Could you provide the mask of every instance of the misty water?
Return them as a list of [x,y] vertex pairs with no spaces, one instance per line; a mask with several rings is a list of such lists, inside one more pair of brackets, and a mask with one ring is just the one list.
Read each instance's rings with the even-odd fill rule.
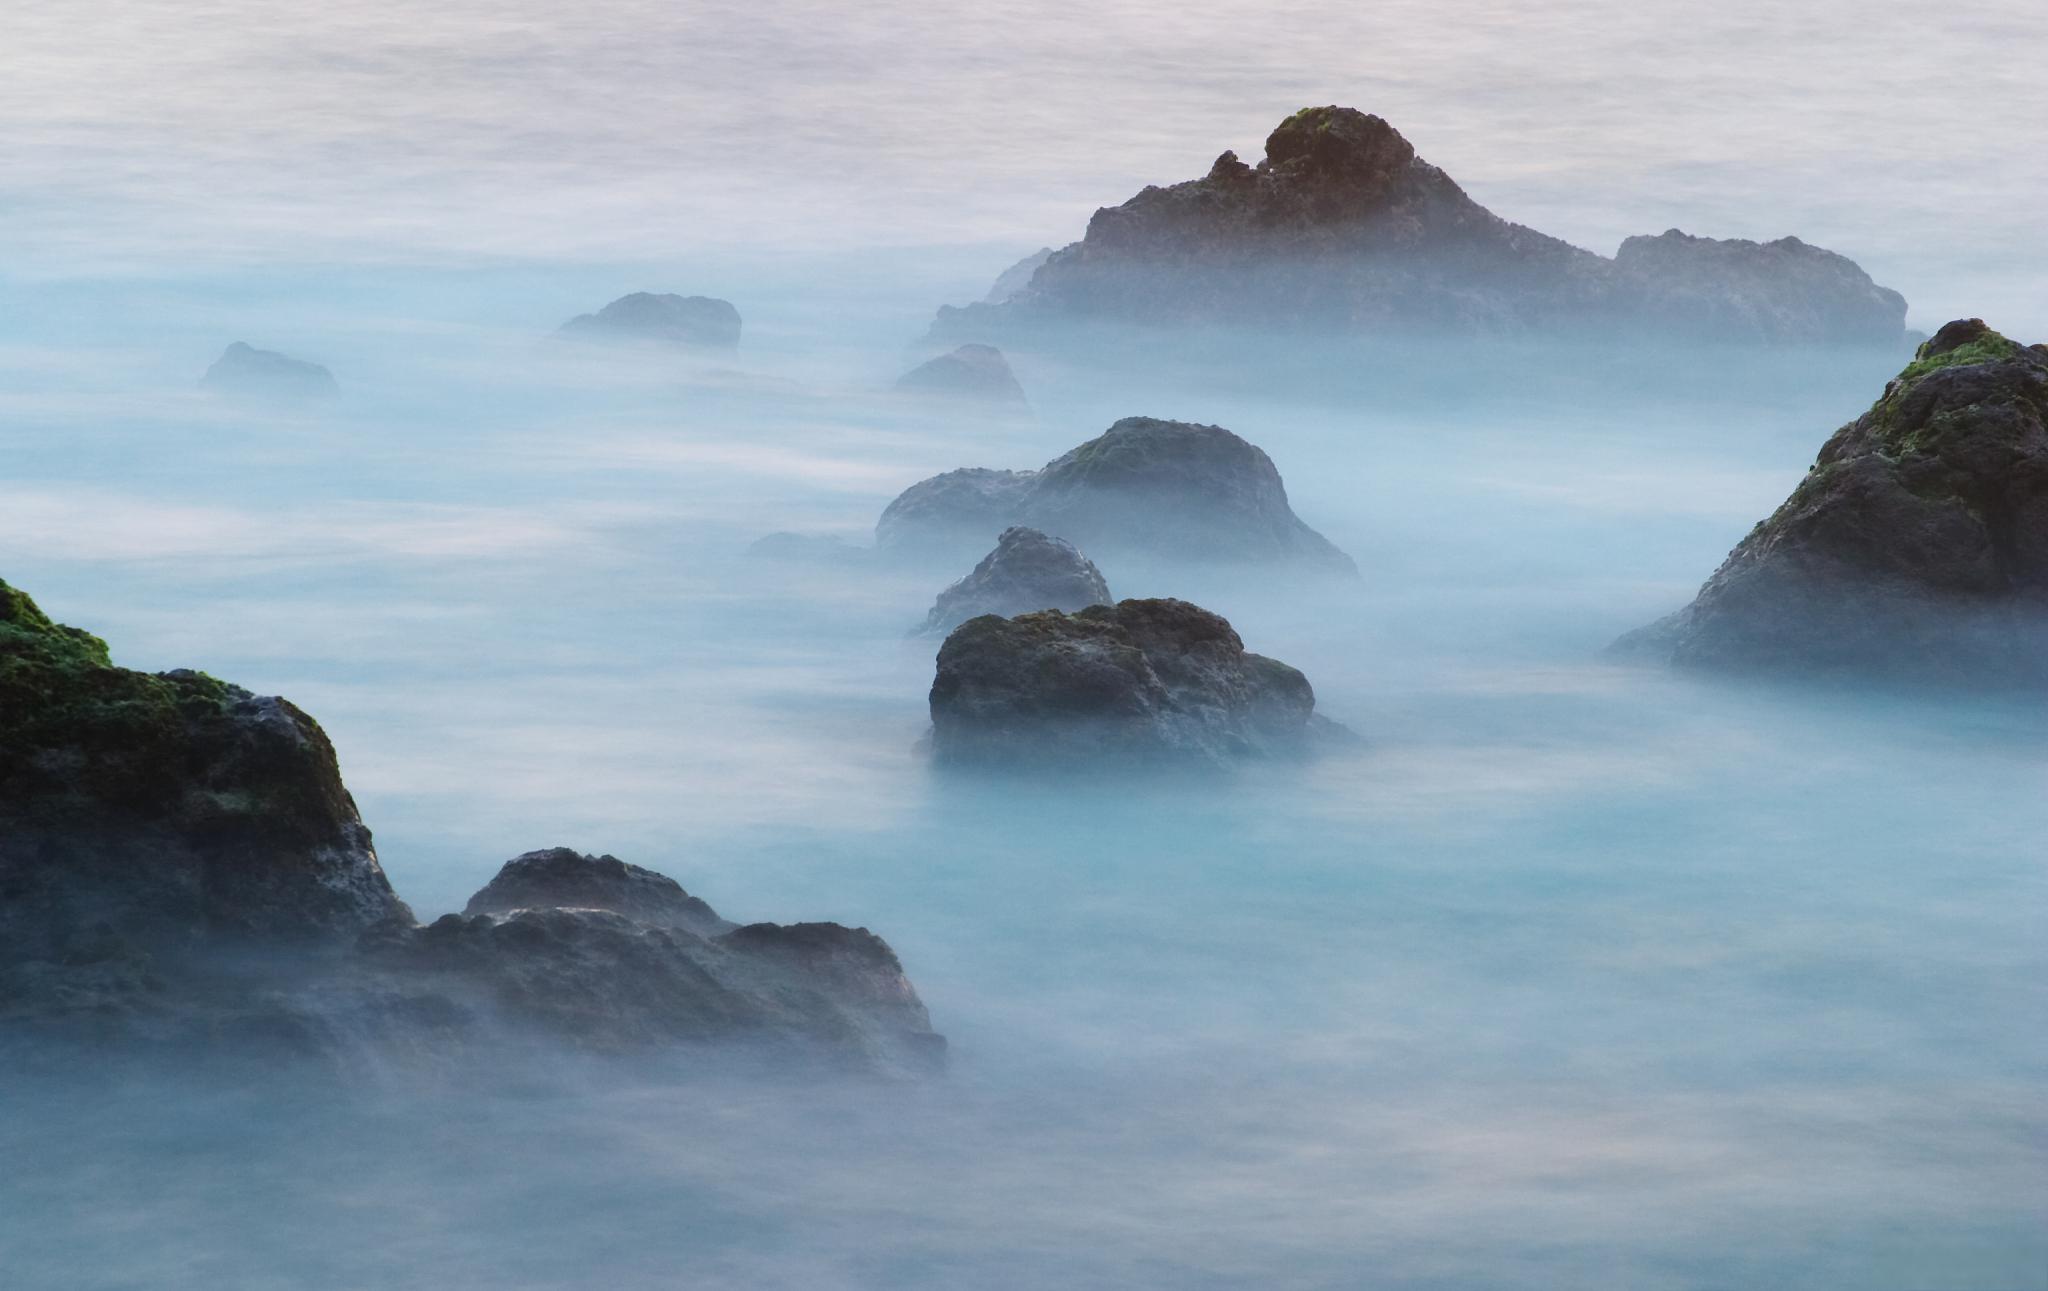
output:
[[[1801,237],[1844,252],[1913,301],[1913,327],[1977,313],[2020,341],[2048,339],[2047,159],[2022,137],[2042,116],[2043,20],[2026,5],[1960,4],[1925,22],[1896,5],[1587,6],[1567,17],[1490,4],[1449,25],[1438,6],[1192,12],[1164,33],[1143,5],[1109,6],[1086,43],[1027,5],[962,19],[744,6],[447,6],[416,22],[381,3],[269,24],[234,4],[190,31],[168,9],[95,3],[104,35],[78,43],[69,19],[29,17],[1,131],[22,163],[0,186],[0,574],[137,668],[195,667],[301,704],[327,728],[393,884],[423,918],[457,908],[510,855],[558,843],[655,867],[737,920],[834,919],[887,937],[952,1046],[949,1072],[928,1082],[767,1078],[673,1058],[623,1066],[562,1057],[463,1080],[369,1061],[339,1082],[297,1070],[8,1075],[0,1085],[0,1287],[1801,1288],[1998,1291],[2048,1287],[2048,1021],[2041,838],[2048,835],[2048,716],[2036,700],[1674,676],[1604,662],[1608,641],[1678,606],[1908,357],[1902,353],[1304,351],[1246,337],[1252,380],[1012,356],[1034,412],[1018,420],[888,398],[932,312],[1143,184],[1189,177],[1306,101],[1380,110],[1494,210],[1604,251],[1634,231]],[[1178,595],[1226,614],[1251,648],[1300,666],[1358,747],[1218,779],[941,777],[918,754],[935,643],[908,634],[957,568],[760,561],[746,547],[777,529],[870,541],[875,516],[902,487],[956,465],[1034,467],[1134,413],[1225,424],[1272,454],[1298,514],[1359,561],[1357,583],[1101,561],[1117,595]],[[747,319],[736,357],[683,366],[566,353],[542,338],[565,318],[638,288],[728,296]],[[203,398],[197,373],[238,337],[329,364],[345,389],[334,408],[287,415]]]

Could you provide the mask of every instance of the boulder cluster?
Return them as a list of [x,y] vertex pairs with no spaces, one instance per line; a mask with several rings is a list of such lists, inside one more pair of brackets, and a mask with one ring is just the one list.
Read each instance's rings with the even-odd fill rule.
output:
[[985,341],[1083,321],[1290,331],[1557,338],[1579,334],[1675,340],[1899,344],[1906,302],[1840,255],[1788,238],[1764,244],[1690,237],[1675,230],[1654,238],[1630,238],[1612,260],[1499,217],[1477,203],[1383,119],[1347,107],[1304,108],[1278,125],[1256,167],[1225,151],[1202,178],[1144,190],[1120,205],[1097,210],[1082,240],[1049,254],[1016,286],[1017,266],[983,303],[939,311],[934,337]]
[[458,914],[421,926],[387,880],[325,734],[301,709],[195,672],[143,673],[116,667],[100,639],[50,620],[24,592],[0,582],[0,1020],[10,1031],[113,1036],[203,1050],[245,1042],[328,1055],[369,1042],[391,1053],[452,1053],[526,1036],[612,1053],[688,1042],[748,1045],[887,1071],[928,1070],[944,1049],[892,950],[871,932],[827,923],[735,926],[666,877],[617,860],[556,849],[515,858]]

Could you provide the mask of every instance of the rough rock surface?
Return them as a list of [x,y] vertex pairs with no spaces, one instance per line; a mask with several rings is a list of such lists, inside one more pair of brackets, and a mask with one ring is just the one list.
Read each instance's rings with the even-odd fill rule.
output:
[[1294,515],[1277,469],[1265,452],[1222,427],[1137,417],[1121,419],[1104,433],[1033,472],[974,469],[950,472],[913,485],[889,505],[877,524],[877,546],[900,550],[982,543],[1009,526],[1024,525],[1064,538],[1089,551],[1133,551],[1173,560],[1222,563],[1286,562],[1337,573],[1356,574],[1354,562]]
[[1021,405],[1026,403],[1025,395],[1000,350],[984,344],[965,344],[946,354],[932,359],[904,374],[895,385],[899,392],[923,395],[932,395],[997,404]]
[[869,931],[828,924],[735,926],[660,873],[559,848],[516,857],[458,914],[421,928],[387,882],[321,728],[299,709],[193,672],[146,674],[113,667],[99,639],[52,622],[21,592],[0,582],[0,1043],[60,1038],[112,1044],[111,1055],[289,1053],[337,1061],[450,1060],[510,1043],[621,1052],[685,1043],[718,1043],[890,1072],[929,1071],[944,1049],[892,951]]
[[1053,253],[1022,287],[999,299],[939,312],[934,337],[989,340],[1074,321],[1408,334],[1539,336],[1588,331],[1614,335],[1714,336],[1748,341],[1853,339],[1898,342],[1906,304],[1897,294],[1877,287],[1849,261],[1789,239],[1766,245],[1684,238],[1632,239],[1615,261],[1498,217],[1475,202],[1380,117],[1331,106],[1303,109],[1274,129],[1255,168],[1225,151],[1203,178],[1144,190],[1119,206],[1097,210],[1082,240]]
[[560,327],[558,335],[581,340],[604,342],[633,342],[698,349],[732,350],[739,345],[742,323],[738,310],[730,302],[717,298],[638,292],[616,299],[595,314],[578,315]]
[[334,751],[314,719],[282,699],[261,697],[197,672],[143,673],[115,667],[102,640],[53,622],[23,592],[0,582],[0,958],[59,959],[86,944],[167,951],[205,941],[299,942],[347,940],[375,922],[409,915],[387,882],[353,801],[342,784]]
[[230,344],[202,376],[201,385],[208,389],[225,395],[288,402],[312,402],[335,398],[340,390],[331,372],[321,365],[236,341]]
[[592,857],[564,847],[526,853],[506,863],[488,885],[471,897],[464,910],[464,915],[506,914],[525,909],[559,908],[605,910],[646,925],[682,927],[707,936],[729,931],[736,926],[718,916],[706,902],[685,892],[673,879],[606,855]]
[[1186,602],[1165,598],[1095,606],[1070,614],[1050,609],[1006,619],[991,615],[970,620],[953,631],[940,648],[930,699],[933,757],[951,765],[1068,765],[1102,759],[1133,763],[1224,764],[1247,755],[1300,753],[1340,729],[1314,715],[1314,692],[1303,674],[1284,663],[1249,652],[1225,618]]
[[945,633],[969,619],[988,614],[1009,617],[1041,609],[1073,611],[1114,601],[1099,569],[1070,543],[1027,527],[1016,526],[1002,531],[995,548],[968,574],[941,591],[923,626],[926,633]]
[[1699,668],[1893,673],[1929,682],[2048,683],[2048,346],[2022,347],[1972,319],[1950,322],[1925,344],[1869,411],[1832,435],[1790,498],[1743,539],[1687,608],[1616,643],[1615,651]]

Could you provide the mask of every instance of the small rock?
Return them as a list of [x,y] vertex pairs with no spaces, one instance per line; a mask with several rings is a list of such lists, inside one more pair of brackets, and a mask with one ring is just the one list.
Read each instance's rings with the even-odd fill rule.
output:
[[942,591],[929,613],[923,631],[944,634],[968,619],[987,614],[1009,617],[1039,609],[1079,610],[1092,605],[1112,603],[1113,599],[1101,572],[1071,543],[1019,525],[1003,531],[995,548],[968,574]]
[[230,344],[204,374],[200,384],[214,393],[286,403],[312,403],[338,397],[339,386],[328,368],[274,351],[258,349],[239,341]]
[[932,395],[997,404],[1024,405],[1025,395],[1000,350],[988,345],[966,343],[950,353],[927,361],[902,376],[895,385],[899,392],[923,395]]
[[637,292],[615,300],[596,313],[580,315],[563,324],[557,335],[585,341],[642,343],[691,349],[733,350],[738,347],[743,322],[735,306],[725,300],[707,297]]

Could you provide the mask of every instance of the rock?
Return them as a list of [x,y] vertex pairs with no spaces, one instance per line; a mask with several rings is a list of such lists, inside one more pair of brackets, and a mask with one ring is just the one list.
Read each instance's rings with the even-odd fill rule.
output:
[[1098,568],[1070,543],[1020,525],[1004,530],[993,550],[971,572],[940,592],[922,630],[928,633],[947,633],[966,620],[987,614],[1009,617],[1040,609],[1077,610],[1114,601]]
[[1631,239],[1615,261],[1502,219],[1478,204],[1380,117],[1333,106],[1302,109],[1274,129],[1255,168],[1225,151],[1203,178],[1145,190],[1092,216],[1083,239],[1052,253],[1022,287],[999,299],[938,311],[934,339],[986,341],[1041,334],[1049,327],[1092,321],[1149,326],[1280,330],[1305,333],[1535,337],[1591,333],[1614,338],[1719,336],[1751,341],[1897,340],[1905,312],[1902,298],[1873,284],[1851,262],[1789,239],[1765,246],[1683,238]]
[[202,376],[201,386],[220,394],[288,403],[310,403],[336,398],[340,390],[330,370],[318,364],[296,359],[274,351],[257,349],[239,341],[230,344]]
[[468,901],[464,915],[507,914],[520,910],[553,908],[605,910],[646,925],[685,928],[705,937],[728,931],[737,926],[719,917],[706,902],[687,893],[672,879],[607,855],[592,857],[562,847],[526,853],[505,863],[496,877]]
[[1905,299],[1897,292],[1878,286],[1850,259],[1790,237],[1766,243],[1693,237],[1673,228],[1659,237],[1636,236],[1623,241],[1615,260],[1621,309],[1638,313],[1645,325],[1679,338],[1768,343],[1898,344],[1904,335]]
[[988,345],[967,344],[922,364],[903,375],[895,385],[899,392],[923,395],[933,395],[998,404],[1024,405],[1025,395],[1000,350]]
[[90,1045],[89,1062],[130,1057],[152,1070],[159,1057],[301,1056],[351,1066],[493,1058],[508,1045],[624,1053],[684,1044],[715,1045],[889,1073],[930,1071],[945,1049],[891,949],[871,932],[828,924],[734,926],[666,876],[615,859],[556,848],[516,857],[457,914],[421,928],[385,878],[321,728],[298,708],[192,672],[146,674],[114,667],[98,638],[54,623],[24,594],[0,582],[0,1040],[7,1063],[69,1050],[43,1041]]
[[64,959],[88,943],[170,954],[199,944],[339,942],[380,921],[410,916],[390,887],[341,776],[334,751],[316,721],[291,704],[186,670],[153,675],[115,667],[98,637],[54,623],[22,592],[0,582],[0,959]]
[[1333,573],[1356,575],[1354,562],[1293,514],[1278,470],[1264,451],[1220,427],[1132,416],[1034,472],[971,470],[950,472],[914,485],[886,508],[876,527],[878,547],[899,550],[982,542],[1011,525],[1025,525],[1068,540],[1090,551],[1127,551],[1170,560],[1218,563],[1287,563]]
[[2048,346],[2021,347],[1972,318],[1951,322],[1926,343],[1868,412],[1833,434],[1788,500],[1744,538],[1687,608],[1616,643],[1616,653],[1705,669],[1883,673],[1934,683],[2048,684]]
[[1101,762],[1222,765],[1249,755],[1298,755],[1343,729],[1314,716],[1314,691],[1298,669],[1247,651],[1225,618],[1184,601],[1165,599],[1092,606],[1073,614],[1049,609],[1005,619],[990,614],[955,628],[940,648],[930,699],[932,752],[941,764],[972,766],[1060,766]]
[[1027,289],[1037,270],[1055,253],[1051,247],[1043,247],[1009,266],[996,279],[983,299],[984,304],[1001,304]]
[[739,345],[742,323],[737,309],[728,301],[711,297],[636,292],[615,300],[595,314],[582,314],[568,321],[557,331],[560,336],[586,341],[642,343],[693,349],[733,350]]

